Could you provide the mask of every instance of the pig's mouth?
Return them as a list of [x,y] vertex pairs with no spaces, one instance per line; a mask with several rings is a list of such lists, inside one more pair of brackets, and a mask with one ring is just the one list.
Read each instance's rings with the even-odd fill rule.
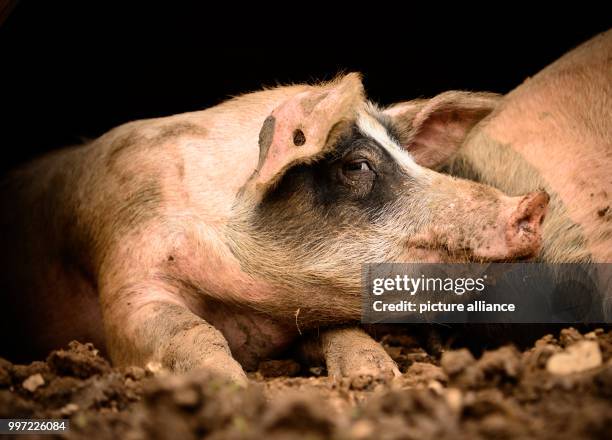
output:
[[401,260],[405,262],[416,263],[462,263],[476,260],[472,252],[466,248],[450,249],[446,244],[440,244],[432,245],[425,243],[407,244]]
[[469,248],[459,248],[451,249],[445,245],[430,246],[424,245],[410,246],[402,260],[407,262],[420,263],[484,263],[495,262],[502,263],[530,261],[537,257],[539,249],[520,255],[510,257],[482,256],[475,254],[473,250]]

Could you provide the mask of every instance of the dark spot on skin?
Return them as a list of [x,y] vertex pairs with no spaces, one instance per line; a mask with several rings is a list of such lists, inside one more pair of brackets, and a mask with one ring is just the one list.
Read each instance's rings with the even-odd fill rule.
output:
[[180,161],[177,165],[177,173],[179,177],[180,180],[183,180],[185,175],[185,169],[184,162],[181,157],[181,159]]
[[551,116],[549,112],[542,112],[538,114],[538,118],[541,120]]
[[275,117],[270,114],[265,120],[260,131],[259,136],[259,158],[258,169],[262,169],[261,168],[266,157],[273,138],[275,127]]
[[306,140],[305,136],[302,130],[298,129],[296,129],[293,134],[293,142],[295,146],[301,146],[305,144]]
[[170,261],[170,262],[174,261],[174,257],[171,255],[169,256],[168,257],[168,261]]
[[202,138],[207,136],[207,130],[201,126],[191,122],[179,122],[177,123],[165,125],[159,128],[158,134],[151,139],[151,144],[159,144],[178,137],[185,136],[201,137]]
[[594,197],[594,193],[590,193],[590,197]]
[[598,210],[597,213],[598,216],[600,217],[604,217],[609,210],[609,206],[607,206],[603,208]]

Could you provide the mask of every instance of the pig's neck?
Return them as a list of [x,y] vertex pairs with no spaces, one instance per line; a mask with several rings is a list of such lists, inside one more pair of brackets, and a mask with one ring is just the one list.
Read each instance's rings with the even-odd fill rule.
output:
[[357,264],[352,272],[358,276],[347,279],[315,270],[307,265],[299,264],[291,257],[291,253],[279,251],[279,244],[271,240],[257,238],[257,233],[248,227],[248,222],[240,220],[231,222],[226,231],[226,242],[240,268],[241,276],[252,279],[268,286],[267,294],[260,296],[256,302],[251,302],[252,306],[268,314],[284,320],[298,321],[300,328],[306,328],[329,324],[347,323],[359,320],[361,312],[360,266]]

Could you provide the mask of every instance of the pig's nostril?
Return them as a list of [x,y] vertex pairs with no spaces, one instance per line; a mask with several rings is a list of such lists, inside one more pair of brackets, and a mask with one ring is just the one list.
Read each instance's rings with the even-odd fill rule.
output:
[[530,217],[526,217],[524,218],[519,220],[518,223],[518,230],[521,232],[527,232],[529,233],[534,232],[533,223],[533,219]]
[[295,146],[301,146],[305,144],[306,140],[305,135],[302,130],[298,129],[296,129],[293,134],[293,142]]
[[543,223],[549,198],[548,194],[542,190],[525,196],[519,205],[518,210],[519,214],[514,222],[518,232],[535,233]]

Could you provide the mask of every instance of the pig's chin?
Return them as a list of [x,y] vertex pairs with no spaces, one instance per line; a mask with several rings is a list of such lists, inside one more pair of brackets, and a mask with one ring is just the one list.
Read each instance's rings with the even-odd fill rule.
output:
[[433,247],[417,246],[407,248],[397,261],[407,263],[466,263],[471,262],[475,263],[498,262],[515,262],[532,260],[537,257],[537,253],[531,253],[517,257],[507,258],[499,258],[481,255],[476,254],[466,249],[451,250],[444,247]]

